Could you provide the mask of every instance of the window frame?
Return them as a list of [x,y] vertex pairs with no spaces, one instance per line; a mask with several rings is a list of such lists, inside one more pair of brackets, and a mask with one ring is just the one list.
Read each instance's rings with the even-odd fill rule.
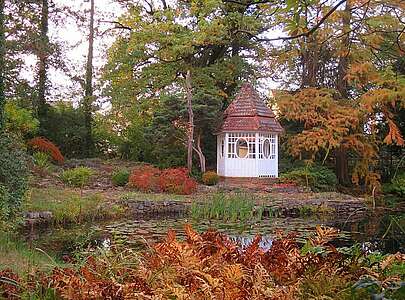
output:
[[[227,146],[226,146],[228,150],[226,157],[228,158],[249,159],[255,159],[256,157],[256,134],[251,132],[245,132],[247,133],[241,132],[237,133],[233,132],[234,133],[228,133]],[[243,139],[246,141],[248,149],[247,154],[245,157],[239,157],[237,151],[237,144],[239,139]]]

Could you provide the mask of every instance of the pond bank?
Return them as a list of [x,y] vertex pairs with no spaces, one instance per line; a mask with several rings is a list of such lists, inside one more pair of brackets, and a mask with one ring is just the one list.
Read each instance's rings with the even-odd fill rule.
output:
[[[41,189],[34,189],[31,201],[26,206],[26,211],[23,215],[26,226],[31,227],[59,223],[85,221],[89,218],[99,220],[126,217],[145,217],[188,216],[193,202],[201,206],[208,201],[215,190],[202,192],[189,196],[175,196],[167,194],[152,194],[131,192],[125,189],[120,189],[105,191],[86,191],[81,197],[77,191],[53,189],[55,188]],[[327,215],[334,214],[341,217],[360,218],[366,214],[368,210],[365,199],[337,193],[249,193],[255,201],[256,207],[262,209],[264,217],[285,216],[292,217],[316,215]],[[230,195],[236,192],[225,192]]]
[[[292,195],[280,193],[264,193],[251,195],[255,200],[256,206],[263,208],[263,216],[297,216],[319,214],[335,214],[341,216],[360,216],[365,214],[369,210],[364,199],[336,193],[301,193]],[[202,205],[207,202],[207,196],[198,195],[193,199],[184,199],[184,201],[172,200],[168,194],[165,200],[158,201],[151,199],[145,194],[143,198],[135,197],[126,197],[126,199],[121,201],[121,205],[128,207],[128,213],[135,216],[141,216],[145,215],[150,216],[164,216],[187,215],[193,202]]]

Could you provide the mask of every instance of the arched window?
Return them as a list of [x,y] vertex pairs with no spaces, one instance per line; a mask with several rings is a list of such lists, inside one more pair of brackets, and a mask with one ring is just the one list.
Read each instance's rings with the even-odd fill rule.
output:
[[263,154],[264,158],[268,159],[270,155],[271,149],[270,143],[269,139],[265,139],[263,143]]
[[236,153],[239,158],[243,158],[247,157],[248,153],[249,153],[248,148],[248,144],[245,138],[239,138],[236,143]]
[[275,159],[276,157],[276,136],[272,134],[264,134],[260,136],[259,149],[259,158],[262,159]]

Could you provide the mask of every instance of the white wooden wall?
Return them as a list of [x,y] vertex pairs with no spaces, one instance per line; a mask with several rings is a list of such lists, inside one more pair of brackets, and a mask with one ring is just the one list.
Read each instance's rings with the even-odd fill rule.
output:
[[226,146],[225,141],[225,134],[221,134],[217,136],[217,174],[220,176],[226,176],[225,173],[225,152],[224,155],[221,155],[222,149],[222,142],[224,142],[224,153],[225,151]]
[[[255,141],[255,158],[250,157],[240,158],[229,155],[229,145],[230,133],[217,135],[217,172],[220,176],[231,177],[278,177],[278,138],[277,134],[270,134],[254,133]],[[273,150],[267,158],[263,156],[263,143],[265,139],[274,141],[272,148]],[[247,134],[251,137],[253,133],[240,133],[236,135],[240,135],[242,137]],[[224,142],[224,150],[222,156],[222,139]],[[234,132],[230,136],[235,137]]]

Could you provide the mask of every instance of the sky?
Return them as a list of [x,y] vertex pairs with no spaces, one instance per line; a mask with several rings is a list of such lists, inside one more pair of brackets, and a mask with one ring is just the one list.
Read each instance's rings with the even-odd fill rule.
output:
[[[87,56],[88,46],[87,38],[89,30],[89,24],[77,24],[75,19],[71,17],[65,19],[62,24],[57,24],[50,19],[49,22],[49,36],[51,41],[58,41],[64,45],[63,58],[70,65],[73,75],[78,75],[83,78]],[[49,66],[48,76],[51,84],[51,89],[49,97],[50,101],[59,100],[70,101],[77,103],[83,95],[82,90],[79,84],[71,80],[69,76],[62,70]],[[121,6],[110,0],[95,0],[95,26],[100,33],[112,27],[112,25],[101,21],[110,20],[114,20],[124,12]],[[110,47],[114,40],[111,35],[106,34],[96,36],[94,42],[94,57],[93,61],[96,81],[100,74],[100,68],[105,64],[107,49]],[[52,0],[57,7],[65,5],[69,5],[73,10],[85,13],[90,9],[90,2],[85,0],[77,0],[73,1],[65,0]],[[25,56],[25,68],[22,70],[21,77],[28,80],[32,84],[34,84],[34,69],[38,58],[34,55]],[[72,90],[77,92],[72,98]]]

